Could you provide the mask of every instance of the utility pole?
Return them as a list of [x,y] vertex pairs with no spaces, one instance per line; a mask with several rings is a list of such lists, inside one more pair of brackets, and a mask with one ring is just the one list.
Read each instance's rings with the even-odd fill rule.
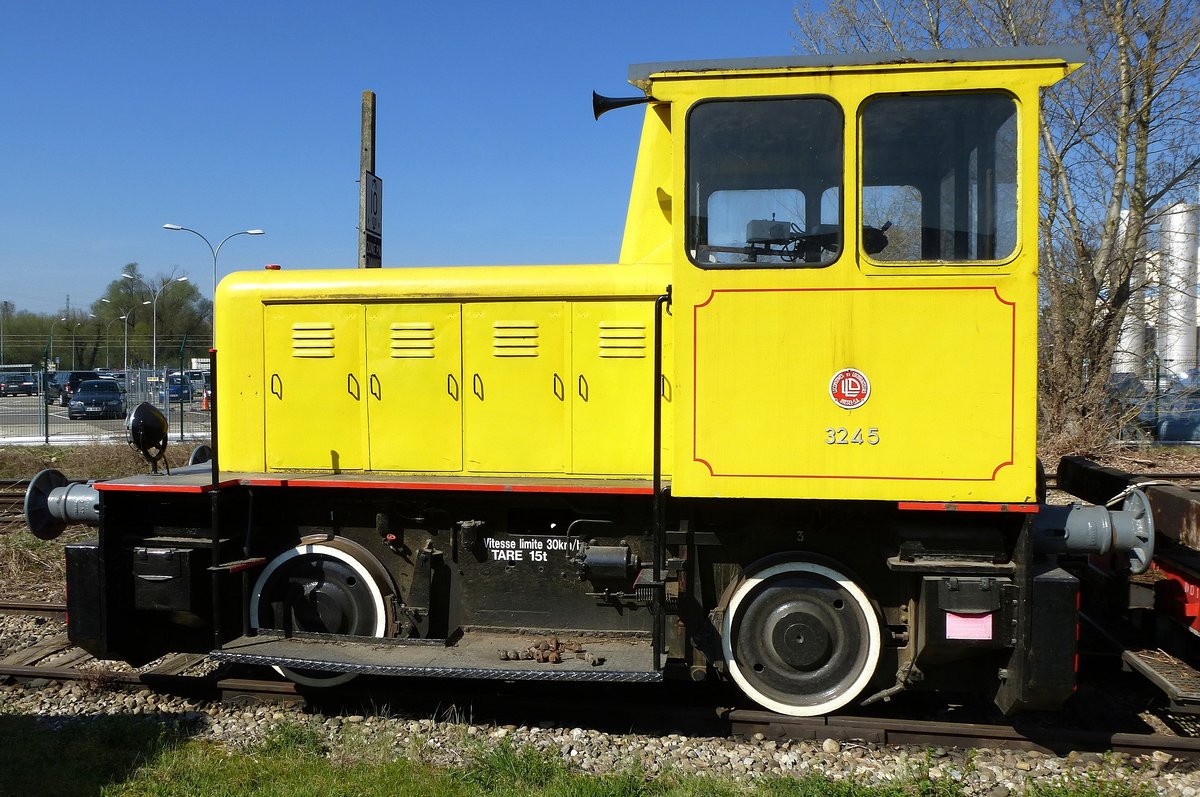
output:
[[360,161],[359,241],[358,268],[377,268],[382,266],[382,228],[381,224],[382,180],[375,175],[376,107],[376,94],[369,90],[362,93],[362,123]]

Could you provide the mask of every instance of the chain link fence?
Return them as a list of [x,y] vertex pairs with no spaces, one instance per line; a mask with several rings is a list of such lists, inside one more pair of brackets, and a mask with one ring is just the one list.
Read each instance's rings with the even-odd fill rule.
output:
[[[210,407],[205,376],[163,369],[157,372],[148,370],[132,370],[128,372],[31,372],[32,379],[18,385],[13,371],[0,372],[0,442],[11,444],[55,444],[95,442],[114,439],[125,440],[125,423],[130,411],[143,402],[151,402],[169,418],[169,440],[208,440],[211,435]],[[103,406],[91,406],[94,402],[71,401],[78,384],[83,377],[116,381],[121,401],[111,399]],[[62,383],[71,383],[70,394],[61,389]]]

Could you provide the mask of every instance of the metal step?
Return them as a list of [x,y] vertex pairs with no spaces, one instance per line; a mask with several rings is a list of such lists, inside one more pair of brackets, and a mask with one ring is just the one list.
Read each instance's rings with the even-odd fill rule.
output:
[[563,636],[560,643],[560,660],[556,662],[518,658],[513,661],[512,652],[522,654],[550,640],[549,636],[474,630],[466,632],[451,645],[424,640],[344,638],[311,635],[287,637],[273,631],[235,639],[210,654],[215,659],[243,664],[277,666],[299,670],[393,676],[453,677],[518,681],[661,682],[663,673],[653,667],[652,642],[644,636]]
[[1195,710],[1200,709],[1200,672],[1184,661],[1164,651],[1157,649],[1142,649],[1138,650],[1124,650],[1122,654],[1123,661],[1130,667],[1141,674],[1161,689],[1177,708]]

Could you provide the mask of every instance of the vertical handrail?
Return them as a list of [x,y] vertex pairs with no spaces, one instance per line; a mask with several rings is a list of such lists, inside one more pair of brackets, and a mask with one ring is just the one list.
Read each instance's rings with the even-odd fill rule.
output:
[[655,299],[654,324],[654,357],[655,369],[653,387],[653,446],[652,471],[653,486],[651,527],[653,543],[653,577],[654,587],[652,603],[652,648],[655,670],[661,669],[664,611],[662,576],[665,568],[665,521],[662,498],[662,424],[661,385],[663,377],[663,309],[671,303],[671,286],[667,285],[666,292]]
[[213,645],[214,649],[220,648],[222,643],[221,602],[220,542],[221,534],[219,475],[219,451],[217,429],[217,396],[216,363],[217,352],[215,347],[209,350],[210,367],[209,382],[212,395],[210,403],[210,448],[211,452],[210,467],[211,478],[210,501],[211,545],[211,574]]

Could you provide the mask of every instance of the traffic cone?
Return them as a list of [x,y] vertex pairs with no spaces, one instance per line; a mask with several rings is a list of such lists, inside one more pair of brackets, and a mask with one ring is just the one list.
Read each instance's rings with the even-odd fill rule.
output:
[[201,411],[209,411],[209,401],[208,394],[205,390],[202,394]]

